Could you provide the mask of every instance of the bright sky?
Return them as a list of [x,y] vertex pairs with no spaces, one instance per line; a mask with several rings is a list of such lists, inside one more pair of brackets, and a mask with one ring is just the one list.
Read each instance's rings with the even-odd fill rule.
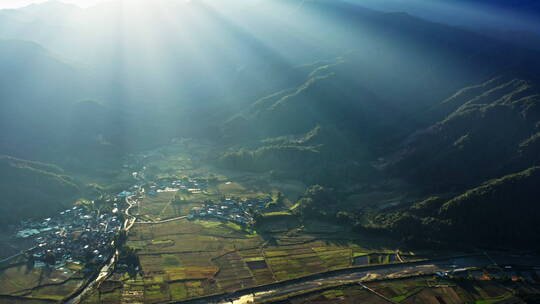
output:
[[[0,0],[0,9],[9,8],[17,8],[29,5],[35,3],[40,3],[48,1],[49,0]],[[96,4],[96,3],[104,1],[105,0],[60,0],[61,2],[72,3],[70,4],[75,4],[82,7],[87,7]]]

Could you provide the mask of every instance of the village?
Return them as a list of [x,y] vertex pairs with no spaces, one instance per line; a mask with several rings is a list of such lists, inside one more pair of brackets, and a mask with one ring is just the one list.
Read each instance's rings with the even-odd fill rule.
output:
[[208,181],[204,179],[188,178],[179,179],[175,178],[164,178],[154,181],[149,182],[145,180],[143,173],[139,172],[133,172],[133,177],[141,182],[133,186],[128,189],[117,194],[117,198],[123,198],[137,194],[139,195],[144,194],[153,197],[162,192],[174,192],[179,191],[190,194],[194,194],[207,193]]
[[[142,173],[133,172],[133,177],[139,182],[129,188],[113,196],[108,196],[100,202],[91,201],[60,212],[55,216],[39,220],[30,220],[22,221],[16,230],[16,238],[23,240],[32,245],[29,249],[23,252],[34,267],[52,266],[60,269],[69,263],[79,264],[84,266],[101,264],[105,262],[112,256],[114,247],[113,242],[123,227],[126,197],[136,201],[141,199],[145,196],[153,197],[162,192],[181,192],[189,195],[208,194],[208,179],[187,177],[181,178],[164,178],[154,181],[146,181]],[[244,226],[252,225],[254,213],[263,211],[268,208],[268,203],[273,201],[272,196],[253,198],[223,198],[218,201],[206,201],[199,207],[194,207],[186,217],[191,220],[198,219],[213,219],[232,222]]]
[[76,206],[61,212],[56,216],[39,221],[28,220],[22,221],[16,234],[17,238],[33,241],[33,247],[26,251],[27,258],[37,267],[42,267],[48,265],[58,268],[63,267],[66,263],[85,264],[105,262],[111,256],[113,247],[113,241],[122,228],[123,222],[118,200],[111,201],[112,207],[105,211],[87,206]]
[[226,198],[217,202],[207,201],[200,207],[194,207],[188,216],[188,219],[205,219],[212,218],[220,220],[229,221],[242,225],[250,225],[253,221],[253,215],[255,211],[261,211],[266,209],[267,204],[273,200],[270,196],[263,198],[253,198],[242,200],[235,198]]
[[[273,200],[270,196],[262,198],[250,198],[246,199],[232,198],[223,198],[218,201],[205,201],[202,206],[192,208],[187,218],[191,220],[198,219],[214,219],[233,222],[242,225],[248,225],[252,223],[253,219],[253,213],[256,211],[262,211],[266,209],[267,204]],[[144,193],[151,197],[155,196],[161,192],[174,192],[178,191],[189,195],[202,194],[208,194],[208,180],[189,177],[180,179],[170,178],[165,178],[152,182],[148,182],[143,186],[134,186],[128,191],[124,191],[117,196],[122,197],[130,196],[136,193]],[[141,173],[138,173],[139,178]]]
[[[24,241],[31,248],[22,253],[27,259],[27,269],[52,277],[57,276],[67,277],[76,273],[93,282],[93,275],[106,268],[108,276],[97,277],[116,284],[127,278],[133,282],[139,282],[162,275],[162,270],[169,266],[166,262],[178,260],[190,255],[185,253],[164,255],[159,252],[164,244],[176,246],[201,246],[199,250],[211,250],[217,244],[226,244],[232,241],[246,244],[244,248],[263,248],[260,257],[238,255],[243,259],[248,267],[265,267],[273,276],[278,275],[278,279],[290,280],[304,274],[304,269],[308,269],[307,273],[328,269],[325,265],[340,265],[357,268],[359,277],[362,272],[360,266],[370,266],[370,273],[381,274],[391,270],[415,273],[427,268],[427,273],[433,277],[427,284],[429,288],[438,288],[452,282],[463,284],[489,283],[536,284],[540,273],[537,268],[521,267],[509,260],[481,256],[450,258],[443,261],[426,261],[432,269],[411,264],[403,266],[394,264],[409,262],[406,255],[401,254],[399,260],[394,252],[375,252],[353,244],[339,245],[319,242],[304,243],[304,235],[300,236],[299,243],[289,249],[285,246],[264,245],[267,241],[261,236],[264,231],[264,218],[287,213],[289,205],[281,192],[242,192],[237,190],[239,183],[225,179],[217,180],[201,177],[186,177],[146,178],[143,170],[132,174],[134,181],[92,201],[77,202],[75,206],[57,213],[49,218],[23,221],[17,228],[16,237]],[[194,227],[202,227],[215,235],[215,243],[202,242],[205,236],[198,233],[173,233]],[[163,291],[163,304],[172,298],[178,282],[163,282],[167,288],[159,289],[159,296]],[[155,209],[159,212],[168,206],[170,213],[153,217],[144,217],[152,204],[165,206]],[[182,290],[199,290],[200,295],[211,292],[200,288],[205,280],[195,279],[199,286],[181,282]],[[219,283],[239,284],[237,288],[245,288],[244,282],[233,276],[224,277],[216,276]],[[132,298],[121,298],[129,293],[113,293],[104,293],[114,298],[113,303],[129,302]],[[298,247],[306,251],[311,250],[316,243],[319,250],[305,256],[295,254]],[[141,235],[145,235],[144,241],[131,242],[135,247],[124,247],[124,241],[129,244],[129,238],[135,239]],[[172,227],[165,237],[156,234],[158,227]],[[223,274],[231,268],[236,272],[234,265],[218,264]],[[144,290],[130,295],[150,295],[146,284]],[[196,263],[206,263],[205,256],[196,256]],[[299,267],[288,266],[283,260],[293,260]],[[253,271],[252,278],[262,278],[265,274]],[[124,235],[135,223],[136,232]],[[297,290],[296,282],[283,287]],[[189,294],[184,293],[177,300],[189,299]],[[148,258],[145,251],[161,258]],[[387,205],[391,207],[400,203],[392,202]],[[85,289],[93,289],[90,282]],[[249,250],[237,250],[239,254]],[[123,289],[133,286],[125,284]]]
[[148,196],[154,196],[161,192],[172,192],[179,191],[190,194],[196,194],[207,193],[208,184],[207,180],[203,179],[187,178],[180,179],[168,178],[161,179],[158,181],[149,183],[148,188]]

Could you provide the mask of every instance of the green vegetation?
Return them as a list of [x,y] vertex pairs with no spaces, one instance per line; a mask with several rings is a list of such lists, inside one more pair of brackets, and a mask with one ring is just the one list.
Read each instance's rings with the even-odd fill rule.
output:
[[292,211],[296,214],[300,216],[305,219],[316,217],[314,218],[320,217],[324,218],[332,215],[332,212],[336,212],[335,208],[337,203],[337,199],[335,194],[329,189],[319,185],[314,185],[307,189],[303,197],[293,206]]
[[489,181],[450,199],[434,197],[399,210],[380,214],[374,220],[379,226],[373,228],[388,230],[400,236],[405,240],[413,243],[425,245],[432,242],[445,246],[476,244],[477,246],[520,247],[526,248],[537,247],[540,230],[536,224],[537,219],[536,215],[540,210],[535,198],[540,195],[540,167],[534,167],[518,173]]
[[153,196],[146,196],[142,201],[139,208],[138,213],[144,215],[145,219],[153,221],[156,220],[162,220],[177,217],[182,215],[186,215],[189,209],[188,208],[193,205],[189,204],[185,204],[177,199],[176,192],[161,192]]
[[[456,284],[446,281],[440,281],[434,277],[421,277],[422,278],[392,280],[379,282],[368,282],[364,284],[393,301],[401,303],[424,303],[428,304],[451,303],[528,303],[527,299],[534,299],[538,291],[537,287],[531,288],[524,284],[503,284],[496,282],[468,281],[465,285]],[[269,301],[285,300],[289,303],[296,304],[320,303],[324,304],[345,303],[372,303],[383,304],[387,301],[355,284],[351,284],[343,286],[339,286],[306,291]],[[508,291],[509,288],[522,289],[527,290],[521,295],[517,296]]]
[[81,194],[81,190],[71,177],[67,176],[62,169],[52,165],[18,159],[6,156],[0,156],[0,191],[2,194],[0,198],[0,225],[4,225],[16,223],[20,220],[32,217],[42,217],[70,205]]
[[417,135],[411,137],[407,145],[411,150],[393,168],[396,174],[416,183],[429,192],[465,190],[492,178],[496,178],[540,164],[538,138],[538,129],[540,118],[540,101],[538,87],[534,82],[526,79],[509,76],[501,76],[479,85],[462,90],[440,104],[435,106],[425,114],[431,126]]
[[254,225],[257,231],[264,232],[270,232],[287,231],[295,228],[300,225],[298,218],[289,212],[285,211],[281,211],[279,212],[257,213],[254,216]]
[[[195,220],[196,221],[180,220],[157,224],[136,224],[129,233],[126,252],[130,254],[136,253],[144,276],[142,280],[136,279],[140,276],[131,274],[128,280],[118,271],[107,282],[112,285],[120,284],[119,290],[130,290],[134,284],[133,280],[139,280],[137,284],[141,287],[140,295],[147,301],[163,303],[168,299],[179,301],[201,296],[225,292],[296,278],[310,274],[353,266],[353,253],[378,254],[385,255],[385,251],[363,248],[353,242],[332,242],[331,232],[322,240],[308,234],[289,234],[283,223],[289,221],[293,223],[292,228],[298,227],[298,217],[288,212],[269,212],[260,216],[269,221],[267,228],[278,222],[280,230],[267,235],[256,234],[252,231],[246,231],[236,224],[224,222]],[[127,292],[110,293],[111,301],[119,301],[130,298]],[[91,296],[86,300],[85,304],[94,303],[95,296]],[[372,263],[388,263],[383,258]],[[108,303],[102,300],[95,303]],[[127,263],[123,257],[123,263]]]
[[299,171],[314,165],[319,159],[319,151],[314,147],[289,146],[284,145],[282,146],[266,146],[253,151],[245,150],[234,152],[228,152],[221,157],[220,162],[225,166],[233,169],[240,170],[256,171],[283,170]]

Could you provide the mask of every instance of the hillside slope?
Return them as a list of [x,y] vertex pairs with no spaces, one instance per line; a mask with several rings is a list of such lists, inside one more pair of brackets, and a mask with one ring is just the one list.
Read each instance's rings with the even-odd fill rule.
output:
[[538,200],[540,196],[540,167],[533,167],[523,171],[488,181],[481,185],[450,198],[440,197],[432,197],[409,207],[393,211],[381,213],[374,221],[377,227],[400,236],[405,241],[410,244],[434,246],[438,244],[445,247],[468,247],[509,248],[538,249],[540,242],[540,229],[537,224],[540,207]]
[[539,164],[539,156],[538,134],[540,126],[540,92],[536,81],[513,77],[498,77],[484,83],[463,89],[433,108],[426,115],[436,121],[431,126],[412,135],[405,142],[402,148],[403,159],[392,168],[394,172],[423,184],[428,188],[446,191],[451,190],[459,190],[486,180],[521,170]]
[[35,217],[41,217],[51,214],[60,209],[70,205],[80,192],[79,186],[69,177],[65,175],[62,169],[52,165],[18,159],[7,156],[0,155],[0,191],[2,194],[0,197],[0,225],[16,224],[20,220]]

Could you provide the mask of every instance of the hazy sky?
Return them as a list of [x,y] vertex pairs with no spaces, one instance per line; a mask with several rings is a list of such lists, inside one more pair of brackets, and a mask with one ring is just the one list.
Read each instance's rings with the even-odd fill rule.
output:
[[[14,8],[21,7],[29,5],[33,3],[39,3],[49,1],[47,0],[0,0],[0,9],[9,8]],[[71,3],[74,4],[78,5],[82,7],[87,7],[102,1],[105,1],[103,0],[61,0],[61,2]]]

